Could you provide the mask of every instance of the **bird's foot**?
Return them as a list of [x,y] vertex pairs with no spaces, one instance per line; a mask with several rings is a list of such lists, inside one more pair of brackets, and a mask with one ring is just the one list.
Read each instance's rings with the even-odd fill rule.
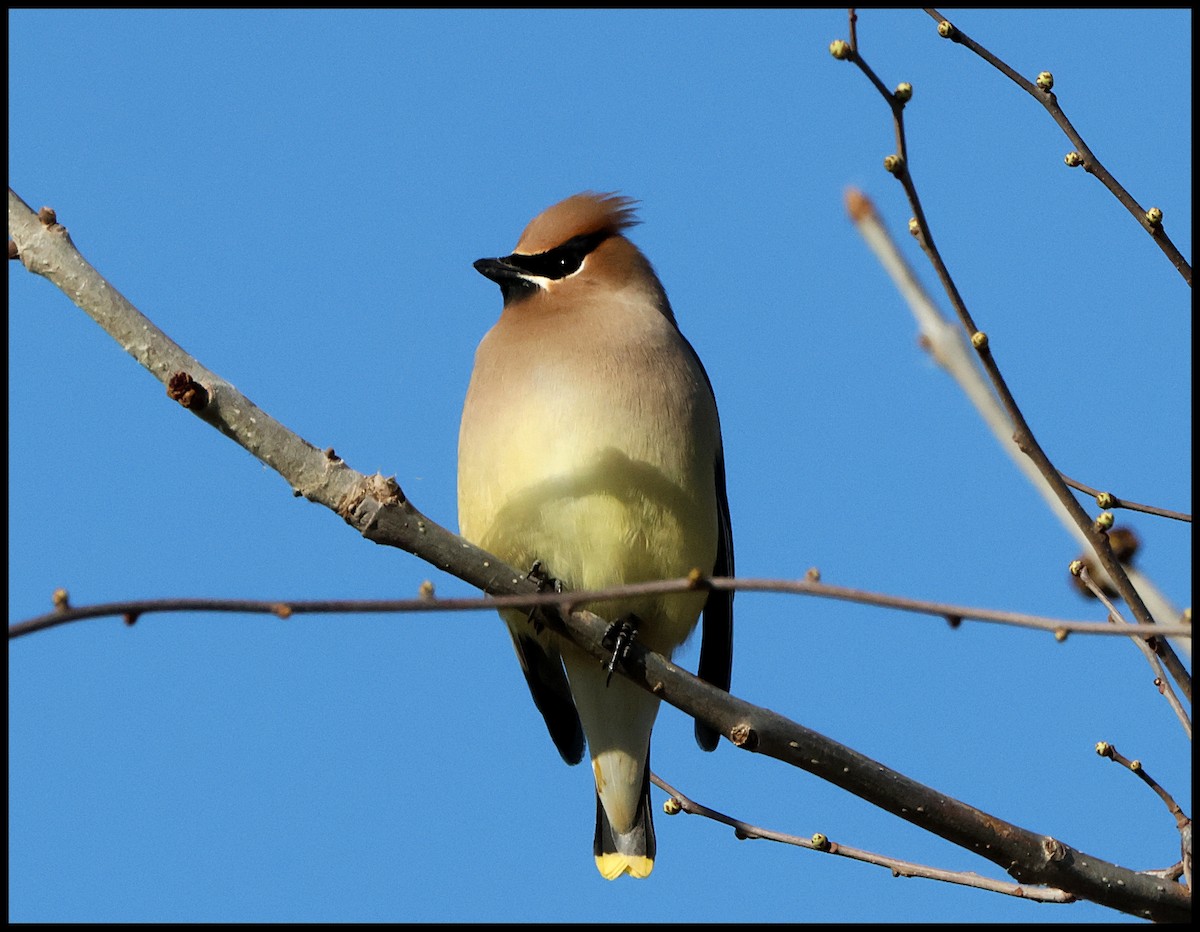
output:
[[613,652],[611,656],[604,666],[608,673],[606,681],[606,686],[610,684],[616,664],[624,660],[633,641],[636,637],[638,617],[633,614],[629,614],[612,623],[606,631],[601,643],[606,647],[612,646]]
[[558,594],[564,590],[562,583],[559,579],[552,577],[544,571],[542,561],[536,559],[524,576],[536,584],[540,593],[551,589]]
[[[542,561],[536,559],[524,576],[537,586],[539,593],[550,591],[561,594],[564,590],[561,580],[552,577],[544,571]],[[536,632],[540,633],[544,625],[540,618],[541,611],[540,607],[535,607],[528,612],[529,621],[533,624]]]

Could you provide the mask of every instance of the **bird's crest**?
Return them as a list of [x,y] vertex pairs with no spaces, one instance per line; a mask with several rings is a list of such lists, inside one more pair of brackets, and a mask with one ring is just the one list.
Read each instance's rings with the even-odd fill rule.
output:
[[557,247],[577,236],[604,232],[616,234],[638,223],[635,208],[636,200],[613,193],[600,193],[588,191],[572,196],[549,207],[533,219],[524,231],[513,253],[525,255],[536,255]]

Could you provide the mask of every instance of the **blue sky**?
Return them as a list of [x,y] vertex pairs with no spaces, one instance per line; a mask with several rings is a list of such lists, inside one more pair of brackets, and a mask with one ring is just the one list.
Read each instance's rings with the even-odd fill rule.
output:
[[[914,322],[841,209],[846,185],[864,188],[900,232],[910,210],[880,162],[894,147],[890,114],[863,76],[826,50],[847,32],[845,11],[9,12],[9,183],[32,206],[52,205],[87,259],[177,342],[290,428],[364,472],[392,474],[425,514],[454,528],[457,424],[475,345],[499,312],[500,294],[470,263],[509,251],[533,214],[580,189],[619,190],[643,201],[634,238],[656,265],[683,328],[705,362],[720,403],[739,573],[796,577],[817,565],[828,583],[1089,621],[1104,615],[1065,584],[1076,549],[952,383],[916,346]],[[591,774],[563,766],[534,711],[499,619],[485,613],[383,617],[148,617],[131,630],[112,619],[64,627],[9,644],[10,920],[1078,921],[1122,918],[1097,906],[1039,906],[758,841],[698,818],[658,816],[659,863],[651,880],[605,883],[593,868]],[[1070,144],[1036,102],[964,49],[939,39],[921,11],[861,11],[862,52],[888,86],[914,84],[907,120],[912,168],[940,248],[1039,439],[1063,472],[1131,499],[1191,512],[1191,292],[1152,242],[1096,180],[1062,165]],[[1093,753],[1099,739],[1142,761],[1190,813],[1190,750],[1137,649],[1122,639],[1049,636],[810,599],[739,595],[733,690],[992,814],[1132,868],[1164,868],[1179,856],[1173,820],[1139,781]],[[161,386],[50,284],[9,268],[10,621],[45,612],[58,585],[78,603],[165,596],[292,598],[409,597],[429,578],[442,596],[473,591],[407,554],[366,543],[329,511],[294,498],[280,477],[167,399]],[[1026,76],[1050,69],[1067,114],[1103,161],[1191,257],[1191,11],[942,11]],[[730,747],[702,755],[683,714],[663,706],[652,747],[655,771],[697,800],[752,823],[1003,880],[1000,870],[804,773]],[[1189,526],[1120,512],[1143,538],[1141,566],[1180,607],[1191,603]],[[932,291],[937,284],[909,236],[901,242]]]

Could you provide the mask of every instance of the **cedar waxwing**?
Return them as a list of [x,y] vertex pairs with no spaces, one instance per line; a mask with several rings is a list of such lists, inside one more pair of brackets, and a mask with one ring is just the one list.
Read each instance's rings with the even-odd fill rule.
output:
[[[510,256],[476,261],[474,268],[501,287],[503,313],[479,345],[463,411],[459,443],[458,506],[461,535],[518,568],[534,567],[571,591],[685,576],[694,568],[716,575],[733,575],[733,552],[718,413],[710,382],[698,356],[679,330],[667,297],[649,262],[621,232],[636,223],[632,199],[586,192],[553,205],[530,222]],[[563,759],[578,764],[586,735],[598,794],[593,854],[604,878],[648,876],[654,865],[655,841],[650,808],[649,741],[660,700],[547,630],[532,624],[526,611],[502,611],[532,696]],[[732,646],[732,592],[692,592],[629,598],[585,606],[609,620],[632,623],[639,642],[669,658],[704,616],[699,676],[725,690],[730,686]],[[695,738],[705,751],[715,748],[719,735],[697,721]]]

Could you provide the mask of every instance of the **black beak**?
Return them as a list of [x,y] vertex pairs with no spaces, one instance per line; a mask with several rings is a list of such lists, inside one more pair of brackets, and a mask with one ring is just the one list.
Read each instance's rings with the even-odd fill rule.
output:
[[485,258],[477,260],[473,265],[478,272],[499,285],[505,305],[513,301],[530,295],[538,290],[538,286],[527,277],[527,273],[509,261],[507,257],[502,258]]
[[504,258],[482,258],[473,263],[475,269],[484,276],[503,287],[507,283],[511,283],[514,279],[522,277],[521,272]]

